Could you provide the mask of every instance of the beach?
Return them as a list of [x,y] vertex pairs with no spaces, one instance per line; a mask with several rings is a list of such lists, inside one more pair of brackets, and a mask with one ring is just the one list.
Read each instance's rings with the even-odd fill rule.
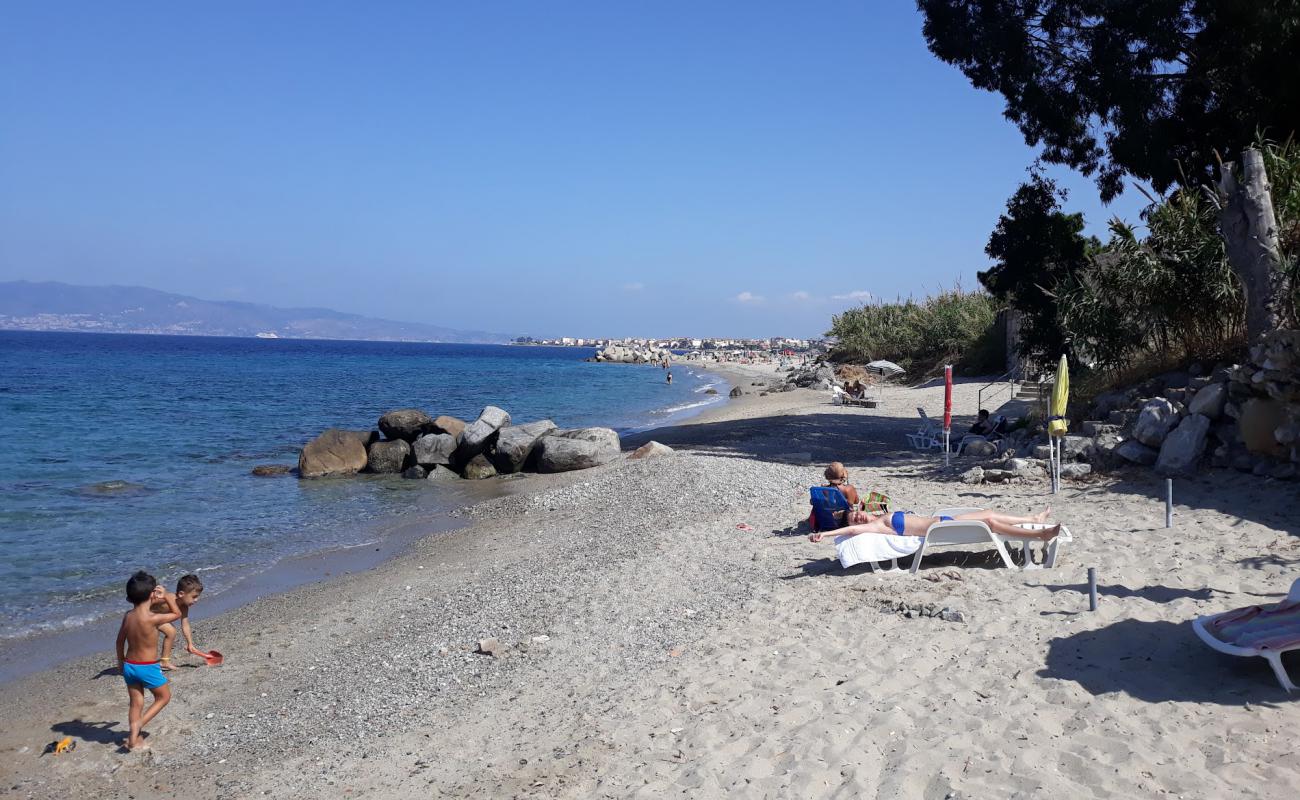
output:
[[[1197,615],[1282,599],[1300,562],[1292,486],[1251,476],[1213,470],[1176,483],[1174,525],[1164,528],[1164,481],[1146,472],[1122,472],[1070,482],[1052,497],[1046,482],[969,486],[957,480],[969,463],[907,449],[918,406],[941,413],[943,386],[887,387],[881,409],[831,406],[827,391],[757,392],[772,368],[725,365],[715,368],[750,393],[677,425],[625,437],[624,450],[654,439],[677,452],[573,473],[509,479],[506,494],[456,511],[464,527],[417,540],[392,561],[262,598],[212,618],[199,604],[193,617],[197,640],[227,656],[221,668],[186,665],[173,674],[174,700],[150,727],[149,751],[121,754],[127,700],[106,639],[101,656],[74,660],[0,687],[7,723],[0,735],[0,793],[15,797],[661,797],[668,796],[954,798],[1005,797],[1284,797],[1300,784],[1294,741],[1300,706],[1279,687],[1263,659],[1233,659],[1208,651],[1189,626]],[[844,462],[856,487],[887,492],[898,509],[980,505],[1023,514],[1050,505],[1073,533],[1054,570],[1008,571],[987,548],[970,547],[929,553],[918,576],[839,568],[833,545],[806,540],[807,490],[833,458]],[[44,745],[67,735],[79,742],[71,754],[41,756]],[[979,381],[956,386],[957,408],[973,410]],[[1100,607],[1089,613],[1085,571],[1098,571]],[[925,615],[925,606],[960,611],[960,622]]]

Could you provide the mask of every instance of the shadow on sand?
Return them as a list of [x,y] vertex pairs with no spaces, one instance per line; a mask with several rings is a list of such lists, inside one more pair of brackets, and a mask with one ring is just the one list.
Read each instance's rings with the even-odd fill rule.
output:
[[[1188,599],[1205,601],[1213,599],[1215,591],[1227,595],[1237,594],[1233,592],[1227,592],[1209,587],[1194,589],[1184,589],[1159,585],[1146,586],[1136,589],[1114,584],[1098,586],[1098,595],[1121,598],[1138,598],[1154,603],[1166,603],[1181,599]],[[1070,592],[1086,596],[1088,592],[1088,585],[1084,583],[1064,585],[1030,584],[1027,585],[1047,589],[1050,593]]]
[[1036,674],[1040,677],[1074,682],[1093,695],[1121,693],[1145,702],[1156,703],[1171,701],[1231,705],[1284,703],[1289,699],[1263,658],[1236,658],[1208,650],[1197,638],[1188,623],[1127,619],[1096,629],[1058,638],[1050,643],[1045,667]]
[[114,721],[90,722],[78,719],[56,723],[51,727],[52,731],[63,736],[70,736],[81,741],[112,745],[121,745],[126,741],[127,731],[115,729],[119,723]]

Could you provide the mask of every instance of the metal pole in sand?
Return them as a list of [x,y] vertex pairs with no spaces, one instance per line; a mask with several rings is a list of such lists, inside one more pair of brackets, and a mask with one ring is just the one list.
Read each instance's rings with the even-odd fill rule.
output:
[[1165,528],[1172,528],[1173,506],[1173,483],[1172,478],[1166,478],[1166,503]]
[[948,430],[944,430],[944,435],[945,467],[949,466],[950,450],[950,435]]
[[1089,588],[1089,611],[1096,611],[1098,606],[1098,596],[1097,585],[1096,568],[1091,567],[1087,569],[1087,573]]

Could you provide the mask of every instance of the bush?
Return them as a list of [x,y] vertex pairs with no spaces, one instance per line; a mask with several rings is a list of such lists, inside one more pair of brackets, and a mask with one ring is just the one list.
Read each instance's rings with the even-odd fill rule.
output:
[[833,317],[831,330],[826,334],[839,340],[831,353],[832,360],[862,362],[880,359],[892,361],[914,374],[928,375],[946,363],[957,364],[963,374],[983,374],[1000,371],[1004,362],[1004,334],[997,322],[997,304],[991,296],[981,291],[965,292],[959,286],[919,302],[910,299],[892,303],[875,303],[848,310]]

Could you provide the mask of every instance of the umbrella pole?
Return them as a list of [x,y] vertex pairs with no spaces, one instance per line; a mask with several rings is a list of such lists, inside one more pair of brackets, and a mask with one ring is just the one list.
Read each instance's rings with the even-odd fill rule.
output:
[[949,466],[950,450],[950,434],[949,430],[945,429],[944,434],[945,467]]

